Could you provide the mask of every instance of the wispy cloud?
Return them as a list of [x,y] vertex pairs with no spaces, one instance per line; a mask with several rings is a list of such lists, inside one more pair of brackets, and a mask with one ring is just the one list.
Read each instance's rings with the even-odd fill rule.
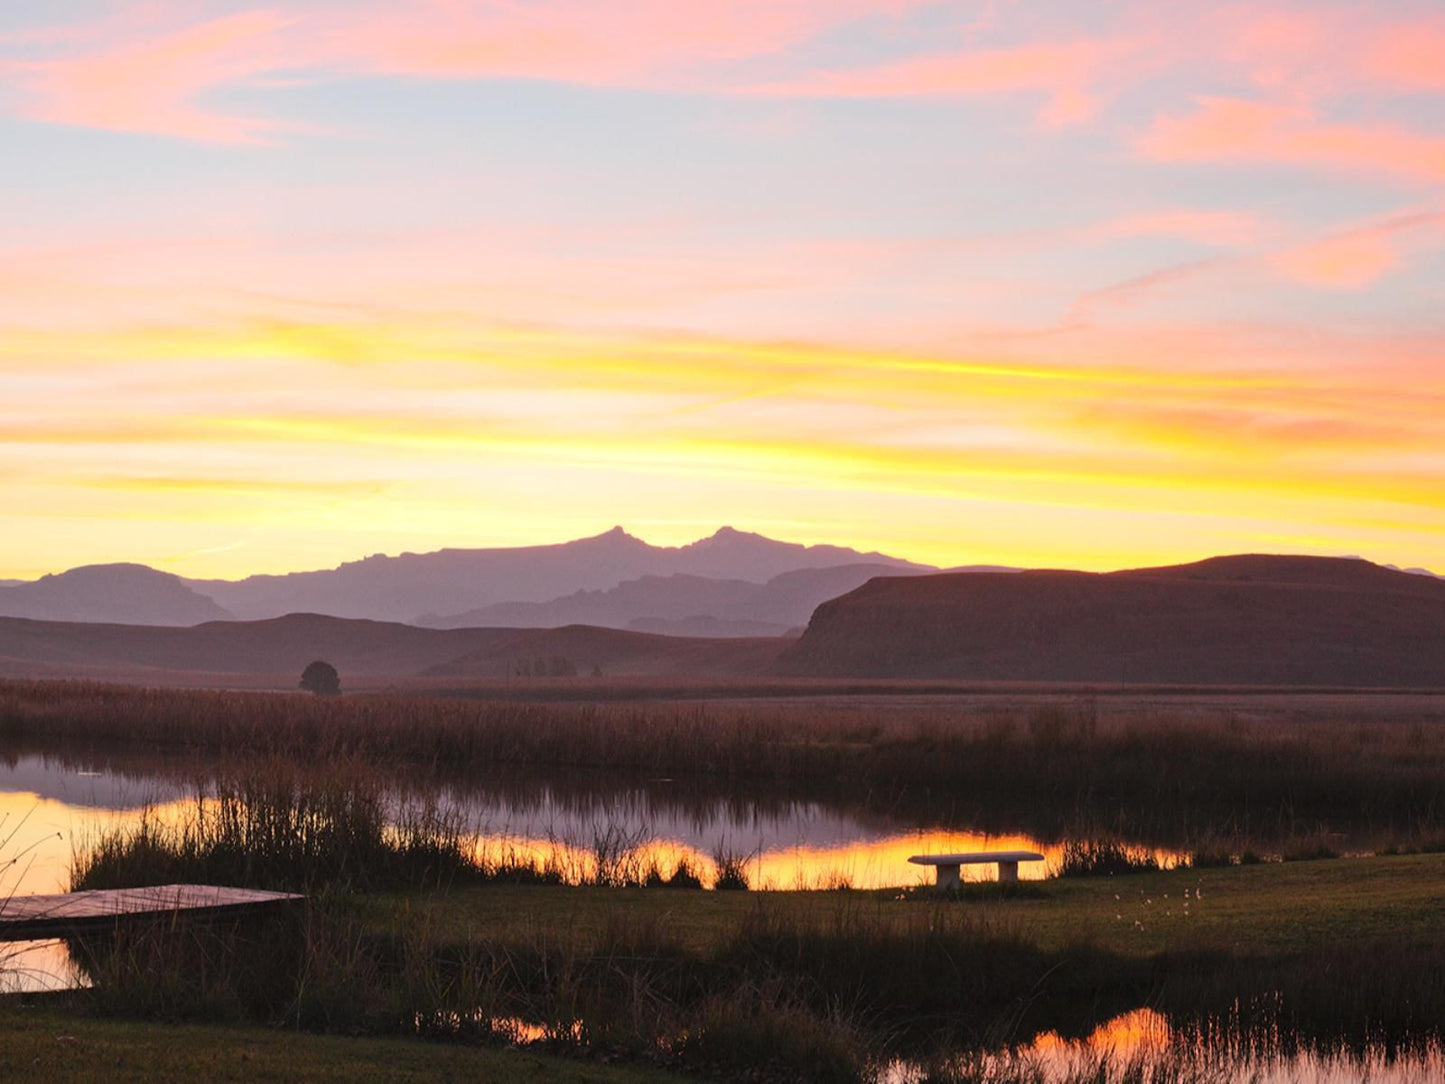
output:
[[1102,39],[1020,45],[1012,48],[974,49],[939,55],[918,56],[877,66],[809,74],[798,80],[766,84],[755,89],[756,94],[781,97],[860,98],[960,98],[1024,93],[1043,97],[1038,119],[1055,128],[1091,119],[1097,111],[1099,88],[1107,73],[1139,49],[1134,42]]
[[1137,149],[1145,156],[1161,162],[1224,162],[1250,166],[1281,165],[1316,167],[1359,173],[1390,175],[1418,182],[1436,182],[1445,178],[1445,137],[1428,136],[1398,126],[1333,123],[1321,120],[1307,108],[1226,98],[1200,97],[1192,113],[1159,116],[1137,142]]
[[257,143],[284,125],[275,120],[234,115],[208,107],[201,99],[214,88],[242,84],[285,63],[277,49],[280,33],[296,21],[280,11],[251,11],[230,15],[150,36],[143,27],[121,27],[122,44],[81,45],[69,53],[47,59],[8,63],[10,79],[19,86],[21,112],[32,119],[67,125],[158,134],[218,143]]

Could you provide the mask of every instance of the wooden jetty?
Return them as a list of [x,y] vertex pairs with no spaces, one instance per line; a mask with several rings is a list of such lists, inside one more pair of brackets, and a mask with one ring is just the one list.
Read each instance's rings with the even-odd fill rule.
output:
[[92,890],[52,895],[16,896],[0,900],[0,942],[38,940],[79,933],[110,930],[123,921],[167,915],[205,918],[231,917],[274,908],[305,898],[297,894],[198,884],[173,884],[126,889]]

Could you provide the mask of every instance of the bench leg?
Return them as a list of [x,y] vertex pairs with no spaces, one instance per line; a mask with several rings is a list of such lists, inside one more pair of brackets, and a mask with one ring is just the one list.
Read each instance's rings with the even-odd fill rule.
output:
[[955,891],[959,890],[961,884],[959,864],[952,865],[937,865],[936,870],[936,884],[939,892]]
[[999,861],[998,866],[999,873],[998,877],[999,883],[1010,883],[1019,881],[1019,865],[1017,861]]

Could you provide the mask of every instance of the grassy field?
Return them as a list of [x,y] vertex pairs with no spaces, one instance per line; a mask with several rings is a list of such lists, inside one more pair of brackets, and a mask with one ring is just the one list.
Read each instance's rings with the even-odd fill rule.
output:
[[914,891],[714,892],[502,883],[319,896],[315,903],[268,927],[143,929],[85,950],[96,988],[84,995],[95,1011],[145,1019],[254,1022],[330,1033],[436,1037],[494,1046],[522,1029],[578,1054],[747,1079],[857,1081],[903,1048],[934,1057],[993,1043],[1026,1042],[1042,1031],[1081,1036],[1115,1015],[1151,1005],[1180,1026],[1285,1035],[1308,1048],[1437,1037],[1445,998],[1445,931],[1438,887],[1445,882],[1445,855],[1428,854],[1278,863],[965,888],[957,899]]
[[486,937],[527,939],[544,930],[586,945],[623,921],[660,926],[687,951],[703,953],[716,949],[748,920],[761,915],[829,928],[855,921],[899,930],[935,921],[940,913],[977,920],[1050,952],[1083,942],[1125,956],[1217,950],[1239,955],[1268,955],[1297,952],[1346,939],[1417,939],[1445,935],[1445,854],[1336,859],[1040,882],[1010,896],[989,885],[970,886],[957,901],[939,900],[931,891],[702,893],[498,884],[440,892],[368,896],[363,903],[367,924],[377,931],[398,934],[422,928],[438,939]]
[[455,1081],[532,1081],[538,1084],[668,1084],[681,1078],[659,1070],[633,1066],[605,1066],[524,1051],[369,1038],[356,1039],[255,1028],[179,1025],[99,1018],[51,1007],[10,1005],[0,1009],[0,1078],[19,1080],[150,1082],[159,1081]]

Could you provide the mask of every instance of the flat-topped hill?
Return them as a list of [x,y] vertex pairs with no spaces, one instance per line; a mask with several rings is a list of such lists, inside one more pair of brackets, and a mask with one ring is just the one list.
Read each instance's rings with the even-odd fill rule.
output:
[[778,672],[786,675],[1000,680],[1356,686],[1445,686],[1445,581],[1386,569],[1361,560],[1260,555],[1215,558],[1189,565],[1101,574],[1056,571],[877,578],[852,592],[818,607],[803,637],[780,657]]

